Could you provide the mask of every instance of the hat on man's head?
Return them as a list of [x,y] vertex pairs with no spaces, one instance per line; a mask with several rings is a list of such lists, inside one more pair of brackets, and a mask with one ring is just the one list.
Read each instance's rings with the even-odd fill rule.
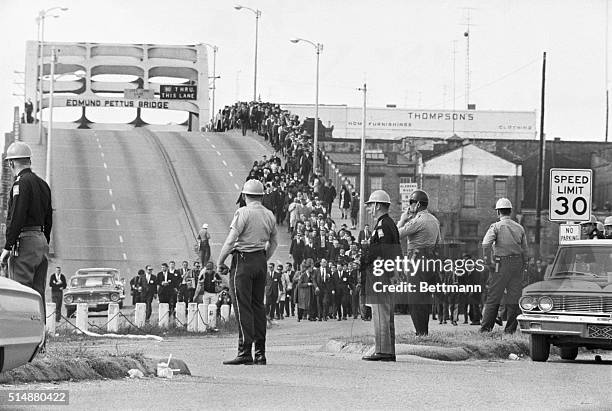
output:
[[208,229],[208,224],[206,223],[205,222],[202,226],[203,229]]

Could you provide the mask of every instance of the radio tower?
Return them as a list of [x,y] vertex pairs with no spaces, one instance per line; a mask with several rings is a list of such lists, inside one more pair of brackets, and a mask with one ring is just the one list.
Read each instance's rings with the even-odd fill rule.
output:
[[470,27],[472,26],[471,21],[471,17],[470,13],[473,8],[465,8],[466,12],[466,19],[464,35],[466,39],[466,49],[465,72],[465,104],[467,109],[470,102],[471,74],[470,67]]

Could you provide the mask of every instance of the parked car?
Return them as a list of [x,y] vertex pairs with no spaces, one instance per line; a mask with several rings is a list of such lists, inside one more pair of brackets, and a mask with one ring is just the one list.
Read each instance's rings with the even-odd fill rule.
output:
[[612,350],[612,240],[582,240],[560,245],[550,271],[541,282],[534,283],[525,288],[519,303],[522,313],[518,318],[521,331],[530,335],[530,355],[533,361],[546,361],[549,357],[551,345],[559,347],[562,359],[574,360],[577,356],[579,348]]
[[111,274],[96,274],[88,273],[84,275],[76,275],[71,278],[68,286],[64,292],[64,302],[68,317],[72,316],[76,310],[78,303],[87,303],[89,311],[103,311],[108,309],[109,303],[118,303],[122,309],[124,296],[121,291],[121,286],[115,281],[115,277]]
[[44,342],[45,334],[45,327],[44,308],[40,294],[32,289],[5,277],[0,277],[0,373],[12,369],[31,361],[35,356]]
[[89,275],[108,274],[112,275],[115,279],[116,284],[120,285],[121,289],[122,297],[125,298],[125,285],[126,281],[121,276],[120,270],[115,268],[85,268],[81,269],[78,269],[75,274],[78,275]]

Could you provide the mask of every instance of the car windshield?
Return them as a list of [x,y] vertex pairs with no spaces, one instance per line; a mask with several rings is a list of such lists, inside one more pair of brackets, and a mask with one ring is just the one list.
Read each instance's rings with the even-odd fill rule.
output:
[[113,285],[113,281],[112,277],[108,276],[88,276],[84,277],[71,278],[71,286],[74,287],[83,288],[92,287],[111,286]]
[[551,277],[574,277],[586,280],[591,279],[597,280],[606,279],[612,275],[612,247],[604,246],[591,246],[586,245],[582,246],[566,247],[561,248],[551,273]]

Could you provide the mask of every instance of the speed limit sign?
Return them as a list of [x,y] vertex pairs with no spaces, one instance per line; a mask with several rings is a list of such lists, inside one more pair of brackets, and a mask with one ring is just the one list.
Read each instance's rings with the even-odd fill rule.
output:
[[591,214],[592,169],[568,169],[554,168],[550,170],[550,204],[549,219],[552,221],[589,221]]

